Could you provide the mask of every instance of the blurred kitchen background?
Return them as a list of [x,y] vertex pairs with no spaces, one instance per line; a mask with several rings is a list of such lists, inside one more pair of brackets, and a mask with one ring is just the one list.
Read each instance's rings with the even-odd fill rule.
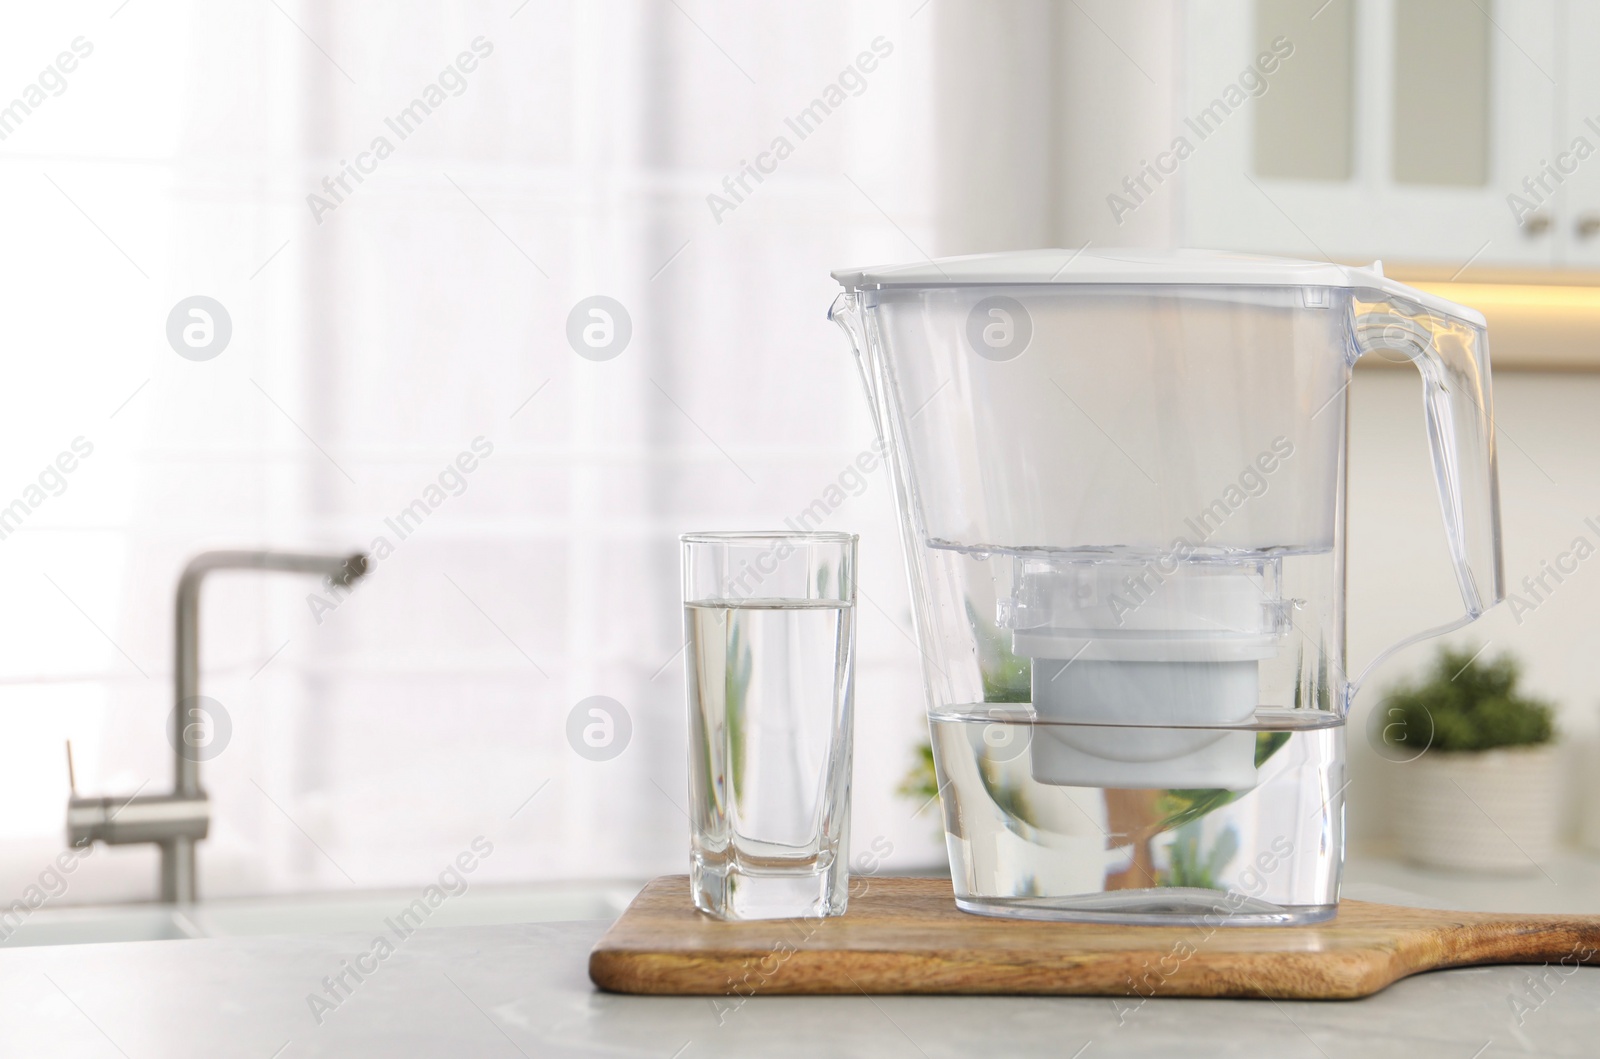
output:
[[[0,504],[10,504],[80,437],[93,448],[0,543],[0,898],[21,892],[62,848],[71,739],[80,793],[129,794],[169,787],[173,586],[187,556],[212,547],[394,548],[344,600],[296,577],[225,573],[209,581],[202,610],[202,690],[226,708],[232,734],[203,769],[214,821],[198,855],[202,898],[352,892],[421,885],[480,834],[495,845],[476,879],[509,885],[642,879],[686,868],[685,735],[676,534],[686,530],[774,527],[801,515],[862,534],[853,844],[893,872],[940,865],[936,817],[896,791],[924,734],[918,665],[886,472],[852,469],[874,437],[852,358],[825,314],[840,266],[1039,246],[1197,246],[1368,264],[1485,311],[1492,340],[1508,582],[1515,593],[1600,517],[1600,164],[1600,7],[1571,0],[907,0],[793,4],[723,0],[499,0],[477,3],[100,1],[10,8],[0,40],[0,103],[36,85],[38,104],[0,114],[0,185],[8,207],[0,264],[7,384],[0,391]],[[1350,653],[1356,672],[1386,646],[1457,611],[1412,368],[1365,363],[1355,377],[1350,428]],[[1562,829],[1570,845],[1600,831],[1600,561],[1515,615],[1504,605],[1453,641],[1521,657],[1529,690],[1558,704],[1564,761]],[[1404,650],[1369,678],[1351,725],[1351,849],[1379,864],[1393,838],[1387,803],[1395,769],[1368,746],[1365,722],[1381,688],[1422,670],[1433,648]],[[59,905],[154,897],[156,850],[121,846],[83,859]],[[617,299],[632,323],[627,347],[604,362],[578,356],[566,337],[570,311],[593,294]],[[175,355],[167,314],[193,294],[217,299],[232,320],[230,344],[206,362]],[[568,714],[596,694],[623,704],[632,730],[618,756],[592,761],[568,743]],[[480,437],[493,451],[402,541],[387,525]],[[433,84],[443,90],[402,140],[390,124]],[[468,73],[442,78],[463,51],[479,56]],[[68,51],[72,70],[41,78]]]

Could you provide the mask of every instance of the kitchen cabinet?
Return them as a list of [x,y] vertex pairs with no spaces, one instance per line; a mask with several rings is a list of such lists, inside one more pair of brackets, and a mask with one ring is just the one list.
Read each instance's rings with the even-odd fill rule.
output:
[[[1600,60],[1600,4],[1578,0],[1563,0],[1558,24],[1565,55],[1566,103],[1552,150],[1566,153],[1574,171],[1565,178],[1552,209],[1555,236],[1554,257],[1555,265],[1594,270],[1600,269]],[[1594,152],[1583,158],[1575,157],[1583,151],[1576,148],[1580,139]]]
[[[1298,256],[1411,263],[1452,274],[1470,263],[1472,270],[1600,268],[1600,64],[1592,57],[1600,38],[1600,4],[1555,0],[1198,0],[1188,5],[1177,134],[1190,142],[1181,182],[1180,243]],[[1282,59],[1263,62],[1275,46]]]

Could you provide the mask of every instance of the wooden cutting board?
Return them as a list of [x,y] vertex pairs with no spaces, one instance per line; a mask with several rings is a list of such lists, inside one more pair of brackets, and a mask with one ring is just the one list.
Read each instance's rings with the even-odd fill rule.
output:
[[643,994],[735,996],[798,994],[1002,994],[1347,999],[1369,995],[1408,975],[1441,968],[1490,963],[1600,966],[1600,916],[1523,915],[1436,911],[1345,900],[1334,920],[1305,927],[1116,926],[1000,919],[963,913],[955,907],[949,880],[917,878],[856,878],[845,917],[729,923],[694,910],[686,876],[664,876],[648,884],[590,953],[590,978],[604,990]]

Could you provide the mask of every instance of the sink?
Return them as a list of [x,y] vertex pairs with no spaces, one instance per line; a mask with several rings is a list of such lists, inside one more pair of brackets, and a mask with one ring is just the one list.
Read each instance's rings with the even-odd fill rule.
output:
[[206,936],[199,928],[188,922],[185,914],[170,906],[147,905],[38,910],[1,944],[0,948],[37,945],[80,944],[106,942],[173,940]]

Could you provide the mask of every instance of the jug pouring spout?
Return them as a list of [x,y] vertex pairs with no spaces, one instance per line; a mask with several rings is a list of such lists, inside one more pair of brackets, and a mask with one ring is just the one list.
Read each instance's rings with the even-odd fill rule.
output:
[[883,433],[878,408],[878,397],[873,382],[872,372],[865,358],[867,354],[866,324],[858,290],[847,290],[836,297],[829,310],[828,318],[842,329],[848,338],[867,396],[876,429],[881,439]]

